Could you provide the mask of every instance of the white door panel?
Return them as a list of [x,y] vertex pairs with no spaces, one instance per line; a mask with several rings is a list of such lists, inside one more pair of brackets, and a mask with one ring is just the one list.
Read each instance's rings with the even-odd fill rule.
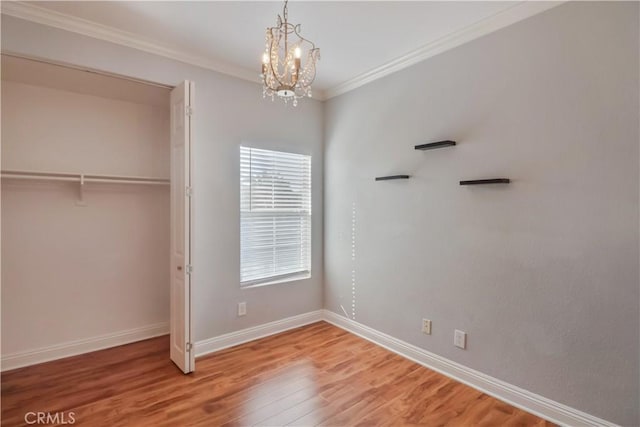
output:
[[191,278],[190,274],[191,254],[190,248],[191,216],[191,198],[186,189],[191,186],[190,172],[191,138],[191,116],[188,112],[191,104],[192,82],[186,81],[171,91],[171,229],[171,243],[170,342],[170,358],[185,373],[192,372],[195,367],[193,353],[191,346]]

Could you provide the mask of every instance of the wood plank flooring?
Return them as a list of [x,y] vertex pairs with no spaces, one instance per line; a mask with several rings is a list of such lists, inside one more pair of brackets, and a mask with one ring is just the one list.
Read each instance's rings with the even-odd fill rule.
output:
[[19,369],[2,374],[2,426],[26,425],[24,417],[27,412],[66,413],[67,423],[71,411],[76,425],[99,426],[312,426],[316,425],[335,426],[548,426],[552,424],[421,366],[325,322],[310,325],[198,358],[196,372],[185,376],[169,361],[167,336],[92,353]]

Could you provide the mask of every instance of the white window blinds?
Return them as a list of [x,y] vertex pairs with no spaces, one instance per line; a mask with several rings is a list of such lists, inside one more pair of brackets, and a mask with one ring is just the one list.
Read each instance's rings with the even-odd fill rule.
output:
[[244,147],[240,148],[241,219],[241,282],[243,286],[285,279],[294,276],[309,274],[311,266],[311,156]]

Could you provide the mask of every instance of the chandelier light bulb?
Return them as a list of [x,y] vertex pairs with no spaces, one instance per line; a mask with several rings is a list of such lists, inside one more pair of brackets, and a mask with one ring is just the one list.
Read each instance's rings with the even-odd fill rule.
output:
[[262,59],[262,63],[264,64],[268,64],[269,62],[269,56],[267,52],[266,52],[264,53],[263,54]]
[[300,47],[296,47],[294,51],[294,57],[298,59],[301,58],[301,51]]

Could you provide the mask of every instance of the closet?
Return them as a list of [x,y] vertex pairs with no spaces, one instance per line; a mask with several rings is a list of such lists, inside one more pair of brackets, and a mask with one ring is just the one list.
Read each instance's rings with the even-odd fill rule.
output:
[[[170,116],[173,96],[170,87],[2,54],[2,186],[1,190],[2,248],[2,354],[3,370],[166,334],[169,330],[172,272],[173,264],[172,229],[188,230],[189,211],[182,203],[172,215],[171,160],[172,132],[180,134]],[[190,183],[179,180],[180,194]],[[183,330],[179,340],[189,341]],[[175,111],[183,119],[185,111]]]

